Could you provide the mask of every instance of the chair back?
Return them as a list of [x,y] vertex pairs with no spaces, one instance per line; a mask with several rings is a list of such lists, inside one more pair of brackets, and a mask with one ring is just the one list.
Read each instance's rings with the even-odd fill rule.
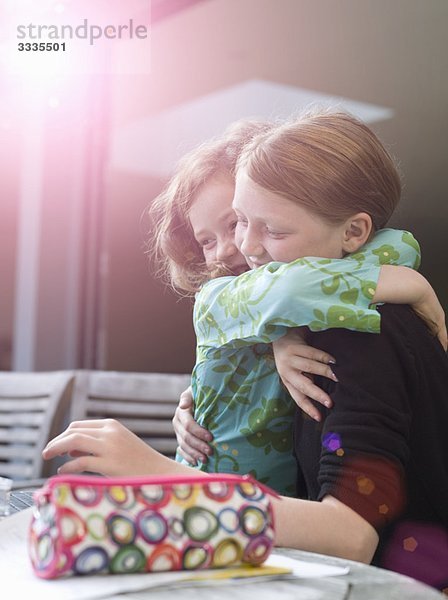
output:
[[191,375],[84,370],[76,373],[70,421],[97,418],[114,418],[120,422],[161,453],[172,458],[175,454],[177,443],[172,424],[172,419],[181,394],[190,384]]
[[6,476],[16,481],[42,478],[51,474],[51,463],[43,461],[41,453],[48,440],[62,430],[64,418],[67,414],[74,375],[74,371],[34,372],[4,372],[0,373],[0,476]]

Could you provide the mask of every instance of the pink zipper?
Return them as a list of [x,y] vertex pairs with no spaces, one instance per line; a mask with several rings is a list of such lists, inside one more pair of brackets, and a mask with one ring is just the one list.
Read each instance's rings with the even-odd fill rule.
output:
[[237,476],[230,474],[223,473],[200,476],[194,475],[180,475],[125,477],[108,477],[85,475],[66,475],[54,476],[50,478],[39,492],[43,494],[47,493],[53,489],[55,485],[62,484],[80,485],[119,486],[165,485],[179,484],[210,483],[233,483],[237,484],[246,483],[250,483],[257,486],[264,492],[269,495],[279,498],[279,494],[267,486],[259,482],[249,475]]

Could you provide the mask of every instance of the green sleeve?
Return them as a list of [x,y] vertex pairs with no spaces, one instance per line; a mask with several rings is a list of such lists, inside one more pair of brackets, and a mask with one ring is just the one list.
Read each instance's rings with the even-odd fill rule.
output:
[[389,264],[392,265],[407,266],[416,270],[420,267],[421,258],[420,245],[411,233],[407,231],[388,228],[378,231],[375,236],[356,253],[347,256],[343,260],[367,261],[372,264],[383,265]]
[[342,259],[327,259],[312,257],[301,258],[291,263],[273,262],[239,276],[218,278],[206,283],[196,297],[194,318],[199,354],[210,348],[216,348],[227,345],[237,346],[271,342],[285,334],[288,328],[307,326],[314,331],[337,327],[359,331],[378,333],[380,329],[380,315],[371,305],[382,264],[395,264],[417,268],[420,260],[419,246],[412,234],[400,230],[386,229],[380,231],[358,252]]

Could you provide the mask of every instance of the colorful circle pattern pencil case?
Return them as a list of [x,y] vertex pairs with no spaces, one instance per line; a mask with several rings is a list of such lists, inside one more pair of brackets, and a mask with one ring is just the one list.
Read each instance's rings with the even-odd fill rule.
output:
[[104,573],[128,573],[232,567],[246,564],[257,565],[264,562],[274,545],[274,525],[270,497],[278,495],[249,477],[223,474],[202,477],[195,475],[180,476],[125,478],[109,478],[93,476],[58,476],[50,478],[45,487],[35,493],[33,514],[29,536],[29,552],[35,574],[41,578]]

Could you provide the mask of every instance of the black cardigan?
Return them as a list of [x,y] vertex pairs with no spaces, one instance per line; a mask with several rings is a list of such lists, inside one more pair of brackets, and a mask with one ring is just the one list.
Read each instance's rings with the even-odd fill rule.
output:
[[374,526],[380,536],[380,543],[373,563],[409,574],[438,587],[448,584],[448,358],[439,342],[434,339],[421,321],[408,306],[385,305],[379,308],[382,315],[381,334],[370,334],[337,329],[309,334],[308,343],[332,354],[337,360],[334,370],[339,384],[318,376],[314,381],[333,398],[334,408],[327,410],[318,405],[324,417],[319,425],[297,410],[294,429],[295,450],[299,468],[299,496],[317,501],[330,494],[349,506]]

